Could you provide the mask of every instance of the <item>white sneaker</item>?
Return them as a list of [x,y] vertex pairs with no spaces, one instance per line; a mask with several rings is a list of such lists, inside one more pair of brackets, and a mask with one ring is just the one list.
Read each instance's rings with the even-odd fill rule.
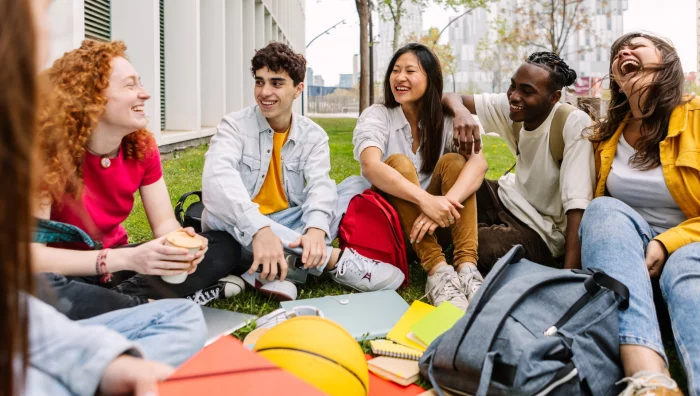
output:
[[632,377],[627,377],[616,383],[616,385],[625,382],[627,383],[626,388],[618,395],[623,396],[650,396],[659,395],[670,396],[677,395],[682,396],[683,394],[674,380],[661,373],[644,371],[635,373]]
[[460,279],[457,273],[452,266],[447,265],[438,269],[433,275],[428,276],[425,289],[426,293],[423,297],[427,296],[429,301],[432,305],[437,306],[446,301],[450,302],[460,309],[464,311],[468,308],[469,302],[465,294],[463,293]]
[[361,255],[351,248],[346,248],[343,252],[341,257],[334,269],[329,271],[335,282],[362,292],[386,290],[395,290],[404,282],[404,275],[396,266],[379,261],[370,259]]
[[239,294],[245,290],[245,282],[240,277],[233,275],[229,275],[217,281],[221,288],[219,298],[229,298],[235,295]]
[[470,302],[483,283],[484,281],[483,277],[475,266],[466,265],[458,272],[458,276],[461,283],[461,289],[462,293],[466,296],[469,302]]
[[247,283],[263,294],[269,296],[278,301],[286,301],[295,300],[297,296],[297,289],[295,285],[288,281],[284,281],[276,280],[270,281],[260,278],[260,274],[256,272],[253,276],[246,272],[240,277]]

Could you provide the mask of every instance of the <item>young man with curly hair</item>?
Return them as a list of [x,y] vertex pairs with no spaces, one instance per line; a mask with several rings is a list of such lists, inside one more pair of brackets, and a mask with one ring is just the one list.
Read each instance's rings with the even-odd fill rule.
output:
[[303,92],[306,63],[305,58],[284,44],[274,42],[255,53],[251,69],[255,81],[254,93],[256,104],[225,116],[218,126],[206,156],[203,178],[203,198],[206,209],[203,214],[204,229],[227,230],[240,242],[245,256],[251,256],[252,264],[245,279],[262,292],[280,299],[296,299],[296,287],[285,279],[290,264],[307,270],[318,276],[325,270],[338,283],[360,291],[395,290],[403,282],[404,276],[396,267],[366,258],[351,249],[342,250],[330,246],[337,234],[340,220],[357,188],[351,180],[336,186],[330,175],[330,149],[325,131],[310,119],[292,112],[293,101]]

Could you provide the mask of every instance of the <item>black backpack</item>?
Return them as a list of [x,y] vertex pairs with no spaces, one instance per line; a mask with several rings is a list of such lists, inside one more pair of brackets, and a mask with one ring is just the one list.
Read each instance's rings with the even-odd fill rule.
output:
[[[182,227],[190,227],[194,228],[195,232],[200,233],[202,232],[201,220],[204,207],[202,200],[202,195],[201,191],[192,191],[181,196],[176,205],[174,210],[176,219]],[[197,196],[200,200],[192,203],[183,210],[183,207],[187,198],[192,195]]]

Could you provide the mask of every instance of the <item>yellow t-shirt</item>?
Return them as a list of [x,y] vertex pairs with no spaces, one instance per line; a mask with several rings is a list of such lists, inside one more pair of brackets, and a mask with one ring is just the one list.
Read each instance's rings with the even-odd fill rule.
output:
[[289,133],[289,128],[284,132],[275,132],[273,138],[273,148],[268,171],[260,191],[252,201],[258,204],[260,212],[265,215],[277,212],[288,208],[289,204],[284,190],[281,159],[281,153],[282,147],[286,141]]

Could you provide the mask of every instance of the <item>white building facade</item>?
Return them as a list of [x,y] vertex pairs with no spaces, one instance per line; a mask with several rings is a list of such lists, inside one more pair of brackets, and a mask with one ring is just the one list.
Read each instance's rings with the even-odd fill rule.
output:
[[[255,103],[253,94],[254,80],[250,71],[250,62],[255,51],[274,41],[288,43],[296,52],[305,53],[305,0],[54,0],[50,9],[52,29],[52,62],[66,52],[78,47],[84,38],[104,40],[123,40],[127,46],[127,56],[140,75],[143,84],[152,97],[146,103],[146,112],[149,117],[149,127],[161,147],[209,137],[214,134],[216,126],[224,115]],[[295,111],[301,112],[301,100],[296,100]]]

